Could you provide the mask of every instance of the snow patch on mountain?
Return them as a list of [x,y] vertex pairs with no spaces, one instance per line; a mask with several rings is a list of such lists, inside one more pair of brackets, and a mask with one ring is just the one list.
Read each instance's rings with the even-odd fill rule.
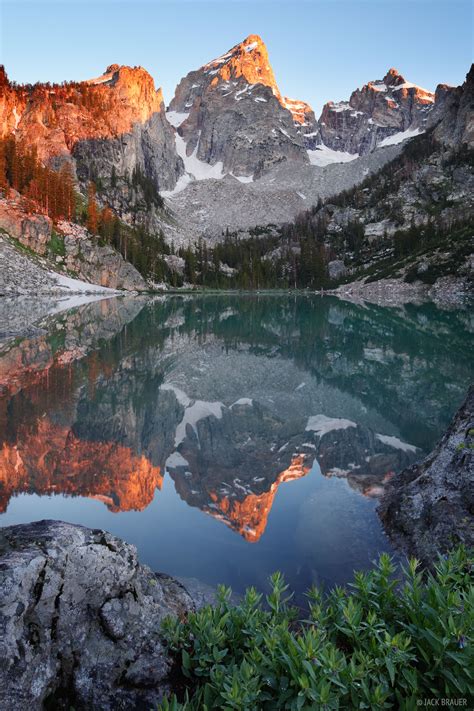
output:
[[114,289],[93,284],[77,279],[65,276],[65,275],[50,271],[49,274],[56,282],[58,286],[61,290],[69,291],[75,294],[105,294],[112,296],[120,292]]
[[402,441],[398,438],[393,436],[389,436],[380,434],[375,434],[376,438],[382,443],[395,449],[399,449],[406,452],[412,452],[414,453],[418,451],[417,447],[409,444]]
[[323,167],[333,163],[345,163],[359,158],[359,154],[353,154],[346,152],[334,150],[322,144],[313,149],[307,151],[311,164],[319,167]]
[[226,406],[221,402],[209,402],[200,400],[196,400],[186,408],[183,418],[177,427],[175,437],[175,448],[186,438],[186,429],[188,424],[192,427],[197,437],[197,424],[200,420],[210,416],[214,416],[218,419],[222,419],[222,409]]
[[168,121],[173,127],[177,128],[189,117],[189,112],[168,111],[166,113],[166,117]]
[[186,144],[183,138],[176,132],[175,134],[176,148],[178,155],[182,158],[185,169],[185,174],[179,178],[173,190],[167,191],[162,191],[162,195],[167,198],[172,197],[185,189],[189,183],[196,180],[221,179],[225,177],[223,170],[223,164],[220,160],[215,165],[211,165],[202,161],[197,158],[197,145],[192,154],[188,156],[186,152]]
[[423,129],[417,128],[413,129],[409,129],[405,131],[394,134],[382,140],[378,145],[382,147],[399,144],[408,139],[424,133]]
[[356,423],[350,420],[341,418],[330,418],[321,414],[319,415],[309,417],[306,426],[305,431],[313,431],[317,436],[322,437],[326,434],[332,431],[353,427],[357,427]]

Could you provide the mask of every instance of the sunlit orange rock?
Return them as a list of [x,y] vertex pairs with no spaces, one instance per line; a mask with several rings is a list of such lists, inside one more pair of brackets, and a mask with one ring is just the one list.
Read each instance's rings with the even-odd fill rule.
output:
[[11,497],[20,493],[35,493],[45,495],[58,494],[96,498],[104,502],[111,511],[143,510],[152,502],[156,488],[161,489],[163,479],[160,468],[152,465],[144,455],[137,455],[129,448],[114,442],[84,441],[75,436],[70,428],[52,423],[47,417],[38,421],[34,431],[19,433],[16,444],[3,443],[0,449],[0,511],[5,511]]
[[268,491],[258,494],[250,494],[242,501],[226,497],[219,498],[213,491],[210,495],[218,510],[206,507],[203,510],[226,523],[231,528],[239,533],[249,542],[257,542],[263,534],[266,528],[269,514],[277,491],[281,483],[303,478],[309,471],[311,467],[307,465],[305,455],[298,455],[293,458],[289,467],[278,475]]
[[251,34],[243,41],[236,45],[225,54],[202,67],[214,75],[210,86],[217,86],[220,80],[228,81],[242,77],[250,84],[262,84],[271,88],[274,95],[283,106],[290,111],[295,122],[299,124],[304,124],[308,121],[308,117],[314,118],[313,109],[305,102],[282,96],[274,75],[270,62],[268,51],[265,44],[259,35]]
[[135,123],[144,123],[155,113],[165,112],[161,88],[156,90],[151,76],[141,67],[131,67],[111,65],[101,77],[87,81],[58,84],[12,85],[7,78],[2,66],[0,80],[0,138],[12,134],[23,146],[36,147],[40,161],[45,161],[55,156],[69,155],[78,141],[95,138],[110,138],[129,133]]

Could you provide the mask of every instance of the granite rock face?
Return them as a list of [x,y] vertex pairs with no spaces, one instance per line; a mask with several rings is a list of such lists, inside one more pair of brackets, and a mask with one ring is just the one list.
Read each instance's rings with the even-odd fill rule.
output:
[[450,87],[443,85],[437,86],[435,109],[431,118],[431,123],[437,123],[434,133],[435,138],[446,146],[457,147],[464,145],[472,148],[474,144],[474,65],[472,65],[462,86],[458,87]]
[[473,455],[474,435],[474,387],[471,386],[467,398],[437,446],[423,461],[404,470],[392,479],[381,502],[379,513],[386,529],[393,540],[408,553],[417,557],[426,565],[432,564],[438,551],[445,552],[459,541],[469,546],[474,545],[474,459]]
[[24,245],[40,255],[45,255],[47,251],[47,247],[51,237],[52,227],[52,221],[48,216],[40,214],[32,214],[27,210],[26,203],[17,192],[11,191],[8,199],[0,199],[0,228],[19,241]]
[[323,143],[335,150],[363,154],[370,152],[390,136],[410,130],[423,130],[434,103],[435,98],[433,93],[406,81],[393,67],[387,73],[382,80],[372,81],[352,93],[348,102],[329,102],[325,104],[319,122],[319,126]]
[[171,689],[170,676],[172,663],[162,643],[159,626],[167,615],[183,615],[193,608],[192,600],[182,585],[167,576],[154,574],[148,567],[139,564],[135,548],[106,532],[55,521],[41,521],[30,524],[3,528],[0,534],[1,571],[0,576],[0,623],[1,631],[0,706],[5,709],[29,710],[42,708],[47,699],[53,708],[99,711],[136,708],[152,708]]
[[93,239],[86,229],[72,223],[62,222],[57,226],[63,231],[65,252],[64,259],[64,267],[78,274],[81,278],[88,282],[115,289],[143,291],[148,290],[148,286],[143,278],[134,266],[127,261],[123,259],[122,255],[110,246],[105,244],[101,245],[98,241]]
[[223,172],[245,177],[257,175],[275,163],[288,159],[308,162],[303,135],[303,130],[314,131],[314,114],[307,104],[282,97],[271,68],[266,47],[258,35],[251,35],[225,54],[189,74],[181,80],[169,108],[168,117],[178,129],[178,138],[185,142],[181,149],[185,157],[194,156],[199,160],[221,168]]
[[153,78],[141,67],[127,67],[114,64],[108,67],[103,75],[95,79],[61,85],[40,84],[23,86],[10,84],[2,66],[0,77],[0,136],[14,135],[17,141],[26,146],[35,147],[39,159],[56,167],[63,161],[73,161],[80,179],[90,179],[92,175],[109,176],[114,165],[118,176],[129,174],[135,168],[140,168],[162,189],[171,189],[182,172],[182,162],[176,154],[172,128],[166,120],[161,89],[155,90]]

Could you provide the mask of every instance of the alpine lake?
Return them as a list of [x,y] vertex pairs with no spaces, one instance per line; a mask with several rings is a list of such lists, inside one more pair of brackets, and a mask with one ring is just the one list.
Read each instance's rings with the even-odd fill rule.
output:
[[59,519],[109,531],[137,546],[141,561],[161,572],[213,586],[222,582],[241,594],[250,584],[267,591],[269,574],[280,569],[299,600],[312,583],[327,587],[348,582],[354,569],[366,569],[383,550],[395,555],[377,517],[377,503],[390,476],[429,453],[461,403],[473,375],[472,311],[458,308],[441,309],[430,303],[387,308],[368,304],[359,305],[328,296],[275,294],[197,295],[116,298],[92,302],[42,318],[26,337],[0,343],[0,526],[42,519]]

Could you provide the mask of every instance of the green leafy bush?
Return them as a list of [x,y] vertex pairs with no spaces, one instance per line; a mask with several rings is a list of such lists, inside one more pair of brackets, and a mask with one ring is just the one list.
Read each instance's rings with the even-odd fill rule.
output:
[[272,591],[266,598],[266,606],[262,605],[262,596],[250,587],[239,606],[230,604],[230,590],[221,586],[216,605],[190,614],[184,622],[170,618],[165,621],[164,634],[170,649],[180,661],[188,688],[183,702],[174,697],[161,703],[161,711],[288,709],[296,711],[314,709],[415,709],[420,698],[465,698],[467,708],[474,692],[472,642],[474,590],[472,583],[474,555],[461,547],[448,556],[440,559],[433,572],[424,576],[416,560],[411,560],[400,581],[394,577],[395,567],[386,553],[370,572],[357,572],[349,589],[337,587],[326,596],[313,587],[308,594],[309,608],[307,619],[300,620],[281,575],[277,573],[271,577]]
[[64,237],[53,231],[52,231],[50,239],[48,243],[48,251],[50,255],[54,255],[64,257],[66,253],[64,239]]

